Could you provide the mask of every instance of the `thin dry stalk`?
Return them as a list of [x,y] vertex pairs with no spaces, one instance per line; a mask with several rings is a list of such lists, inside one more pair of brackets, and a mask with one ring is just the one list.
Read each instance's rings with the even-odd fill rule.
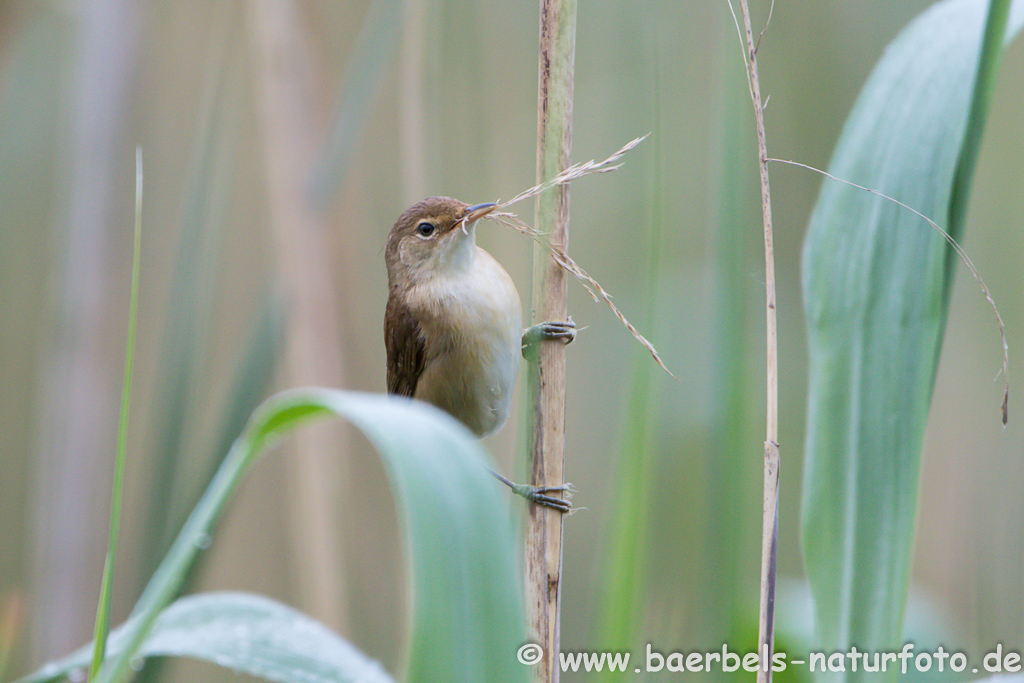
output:
[[767,381],[766,438],[764,446],[764,469],[759,624],[759,651],[761,658],[757,676],[758,683],[770,683],[772,677],[771,666],[774,636],[774,610],[778,524],[779,449],[778,438],[778,385],[776,307],[773,238],[767,146],[756,55],[761,36],[755,46],[747,1],[739,0],[745,36],[746,68],[756,122],[765,250],[766,326],[766,369]]

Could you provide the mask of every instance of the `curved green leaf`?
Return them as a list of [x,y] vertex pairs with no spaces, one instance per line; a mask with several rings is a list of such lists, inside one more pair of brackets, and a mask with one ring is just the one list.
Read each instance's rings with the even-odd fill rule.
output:
[[[139,656],[159,614],[173,598],[198,551],[209,545],[211,531],[228,499],[267,442],[312,418],[334,415],[346,418],[364,433],[381,456],[401,510],[407,532],[413,606],[407,681],[521,681],[527,672],[515,655],[525,636],[521,591],[514,558],[515,540],[495,482],[485,467],[480,444],[463,426],[443,412],[423,403],[377,395],[317,388],[285,391],[269,399],[254,413],[243,435],[237,440],[140,599],[122,633],[122,651],[110,654],[95,680],[100,683],[126,680],[129,662]],[[32,683],[53,680],[70,671],[51,664],[23,681]]]
[[[175,656],[204,660],[243,673],[282,683],[394,683],[392,679],[377,662],[369,659],[351,644],[312,619],[284,605],[260,596],[241,593],[209,593],[181,598],[160,613],[136,657]],[[89,648],[83,648],[66,658],[47,667],[46,672],[73,672],[86,666],[89,659]],[[136,624],[131,621],[110,633],[108,656],[123,654],[130,633]]]
[[[805,564],[815,598],[820,647],[845,650],[850,644],[873,651],[899,644],[908,587],[918,489],[920,452],[947,312],[954,256],[942,236],[916,215],[878,196],[826,179],[812,216],[804,248],[803,281],[809,336],[810,378],[802,525]],[[994,2],[988,24],[988,4],[979,0],[945,0],[925,11],[891,44],[863,90],[845,126],[829,169],[830,174],[880,191],[932,217],[955,237],[962,233],[966,199],[1006,23],[1008,2]],[[1024,19],[1024,3],[1015,2],[1008,35],[1013,36]]]

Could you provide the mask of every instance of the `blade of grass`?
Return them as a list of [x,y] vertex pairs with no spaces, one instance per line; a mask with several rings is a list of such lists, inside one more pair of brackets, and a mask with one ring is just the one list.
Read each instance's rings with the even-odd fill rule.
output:
[[107,636],[109,629],[113,574],[120,523],[124,471],[126,456],[126,444],[131,392],[137,315],[137,305],[140,270],[143,179],[142,150],[140,145],[136,150],[136,175],[134,240],[127,337],[121,402],[112,493],[108,542],[94,632],[94,650],[88,679],[93,680],[96,676],[105,656]]
[[[1007,33],[1011,0],[992,0],[985,25],[977,73],[971,100],[964,143],[961,148],[954,175],[948,216],[950,226],[962,226],[966,220],[968,202],[990,103]],[[1008,351],[1002,319],[997,309],[996,316],[999,324],[1004,353],[1003,369],[1005,385],[1004,397],[1001,406],[1001,417],[1004,428],[1008,421],[1009,383]],[[958,256],[964,259],[995,309],[995,304],[970,261],[953,240],[951,245]],[[952,253],[947,253],[947,271],[952,272],[955,262]],[[947,277],[947,289],[951,287],[952,277]]]
[[[284,330],[284,309],[278,302],[268,299],[236,370],[228,397],[220,411],[221,417],[216,424],[220,425],[220,433],[216,439],[216,445],[198,466],[198,471],[178,493],[194,505],[203,492],[195,489],[195,485],[208,486],[223,460],[215,455],[228,453],[235,436],[243,431],[248,417],[255,410],[270,384]],[[141,683],[160,680],[165,659],[150,659],[135,680]],[[208,555],[199,555],[184,579],[178,594],[189,592],[196,584]],[[187,515],[181,514],[177,520],[178,528],[184,522]],[[164,546],[164,551],[173,539],[173,535]],[[195,460],[195,454],[183,454]]]
[[[259,404],[270,383],[284,331],[284,311],[280,303],[267,298],[257,325],[252,332],[244,354],[237,367],[227,400],[220,410],[221,418],[215,423],[220,425],[215,448],[203,450],[204,456],[197,466],[197,471],[183,487],[177,479],[178,496],[187,501],[188,506],[181,509],[177,506],[167,514],[166,525],[175,524],[167,530],[180,528],[187,516],[187,512],[200,498],[204,487],[208,486],[223,459],[216,455],[228,453],[235,437],[244,430],[247,419]],[[165,659],[148,659],[143,670],[136,678],[136,683],[148,683],[161,680]],[[182,582],[179,594],[190,592],[198,582],[197,577],[201,576],[207,555],[200,554]],[[172,534],[161,545],[150,574],[173,540]],[[196,454],[181,452],[179,456],[197,460]]]
[[[237,36],[232,8],[222,3],[207,19],[224,39],[212,44],[203,73],[204,87],[185,175],[176,261],[163,329],[158,389],[152,394],[151,411],[153,427],[147,439],[148,457],[153,463],[149,478],[144,515],[145,527],[131,595],[139,596],[230,446],[230,438],[222,448],[212,448],[209,441],[196,442],[198,434],[206,435],[201,423],[210,412],[210,350],[214,342],[212,331],[218,319],[213,310],[223,271],[218,265],[232,182],[237,173],[236,160],[240,127],[232,124],[241,112],[239,55],[231,53],[228,47]],[[164,677],[165,660],[150,660],[136,678],[136,683],[156,683]],[[245,424],[245,416],[232,425],[236,436]],[[246,416],[258,405],[258,399],[248,404]]]
[[32,429],[37,448],[32,464],[34,492],[26,516],[35,521],[31,541],[30,636],[26,649],[34,659],[69,647],[93,626],[96,605],[94,571],[103,561],[105,542],[103,527],[109,512],[109,454],[114,451],[118,385],[109,359],[117,355],[108,344],[110,321],[122,317],[110,307],[112,228],[124,166],[130,168],[125,151],[142,54],[143,7],[138,3],[115,0],[82,4],[59,43],[42,49],[55,49],[70,71],[58,66],[65,79],[53,85],[62,93],[57,101],[60,112],[52,132],[57,138],[53,168],[55,185],[35,198],[26,188],[19,192],[35,202],[49,201],[53,251],[48,266],[53,309],[43,313],[45,333],[39,338],[37,417]]
[[[527,672],[514,656],[525,635],[519,582],[513,556],[515,544],[506,509],[500,506],[481,446],[463,426],[441,411],[422,403],[378,395],[308,387],[284,392],[271,397],[254,413],[139,600],[125,630],[123,651],[104,663],[94,680],[101,683],[126,680],[131,674],[129,667],[162,611],[176,595],[198,552],[210,545],[210,535],[231,496],[267,445],[314,418],[337,414],[361,429],[381,456],[403,515],[408,541],[413,601],[410,653],[406,681],[521,681]],[[23,682],[50,681],[68,672],[55,663],[43,667]]]

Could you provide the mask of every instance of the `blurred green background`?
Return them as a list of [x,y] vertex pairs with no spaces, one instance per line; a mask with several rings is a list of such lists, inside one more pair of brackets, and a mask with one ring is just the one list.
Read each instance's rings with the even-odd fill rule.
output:
[[[383,390],[384,239],[398,213],[421,197],[445,193],[473,203],[509,197],[535,182],[537,5],[449,1],[135,3],[127,0],[66,3],[0,2],[0,294],[0,646],[11,653],[5,676],[17,675],[90,640],[105,543],[130,271],[135,146],[142,145],[145,169],[142,280],[122,541],[115,587],[115,621],[122,621],[217,460],[255,403],[275,389],[312,383],[375,391]],[[596,2],[579,3],[573,160],[603,158],[637,135],[652,132],[615,174],[585,178],[573,185],[570,252],[655,344],[679,383],[661,373],[604,306],[570,283],[570,311],[584,331],[569,350],[566,476],[579,490],[565,528],[562,643],[566,650],[598,648],[616,524],[638,529],[632,650],[749,649],[756,626],[764,399],[763,264],[752,119],[735,29],[726,2]],[[972,654],[1024,646],[1024,434],[1012,396],[1010,426],[998,426],[1000,348],[995,322],[974,282],[959,271],[925,446],[909,636],[923,619],[933,640]],[[206,552],[190,589],[239,589],[268,594],[323,620],[394,671],[400,670],[407,611],[403,551],[383,474],[361,438],[341,428],[293,439],[254,471]],[[759,53],[770,154],[823,167],[859,89],[887,42],[929,3],[779,1]],[[797,642],[811,615],[801,598],[798,517],[806,378],[798,263],[804,228],[821,180],[808,171],[772,166],[778,280],[782,467],[779,567],[780,644]],[[965,245],[1005,317],[1013,371],[1024,331],[1022,155],[1024,49],[1018,40],[1005,55],[975,182]],[[478,242],[499,257],[529,302],[531,244],[520,234],[484,224]],[[516,416],[485,444],[503,471],[522,476]],[[623,465],[645,456],[641,511],[622,507]],[[160,672],[168,680],[234,680],[213,666],[176,661]],[[764,24],[768,3],[755,4],[754,25]]]

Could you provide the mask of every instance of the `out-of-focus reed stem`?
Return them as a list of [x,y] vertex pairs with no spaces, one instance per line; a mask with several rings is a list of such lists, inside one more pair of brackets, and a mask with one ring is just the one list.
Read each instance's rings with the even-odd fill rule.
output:
[[[257,103],[261,119],[267,189],[279,282],[286,289],[289,318],[285,344],[285,371],[288,384],[343,385],[343,360],[338,318],[340,309],[329,264],[326,234],[332,229],[325,213],[313,200],[310,179],[325,139],[327,118],[320,64],[300,4],[289,0],[259,0],[246,5]],[[294,456],[287,466],[293,553],[300,593],[307,611],[338,629],[348,625],[339,536],[344,465],[345,442],[339,446],[338,428],[319,424],[296,434]]]
[[51,326],[40,337],[49,340],[40,354],[35,490],[31,497],[36,508],[28,512],[34,523],[34,554],[32,565],[30,660],[40,660],[71,650],[89,636],[98,593],[97,567],[102,565],[110,474],[109,454],[113,451],[117,400],[115,373],[111,372],[121,341],[107,330],[124,328],[111,325],[111,226],[121,224],[113,219],[115,177],[120,178],[128,165],[124,134],[137,66],[138,4],[121,0],[98,0],[82,5],[77,15],[71,102],[66,113],[66,138],[58,148],[69,150],[60,167],[70,169],[56,181],[63,195],[53,219],[54,245]]

